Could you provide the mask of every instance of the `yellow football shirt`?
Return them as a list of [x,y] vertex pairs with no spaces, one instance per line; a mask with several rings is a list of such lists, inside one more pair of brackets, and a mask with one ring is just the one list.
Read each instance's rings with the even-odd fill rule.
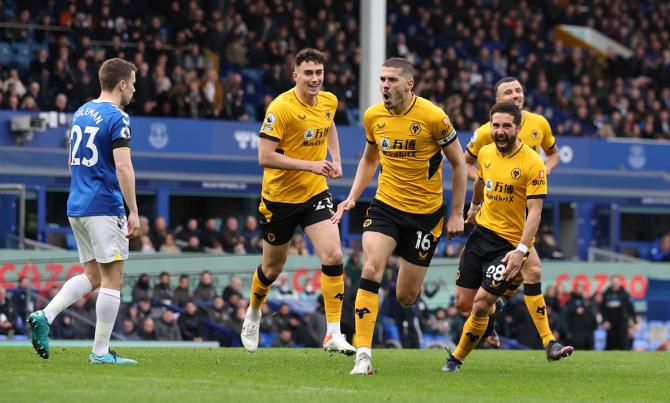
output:
[[442,156],[441,149],[457,139],[456,132],[444,111],[425,98],[414,95],[406,110],[397,115],[392,113],[380,102],[368,108],[364,115],[364,125],[366,132],[366,139],[369,143],[377,145],[380,158],[381,170],[378,176],[378,186],[375,198],[401,211],[418,214],[426,214],[433,213],[442,207],[443,201],[442,174]]
[[489,144],[479,149],[478,166],[478,175],[484,184],[484,195],[483,204],[476,218],[477,224],[489,229],[516,246],[520,241],[526,218],[527,200],[533,198],[546,198],[548,186],[544,163],[538,154],[527,145],[523,143],[516,152],[504,157],[498,152],[495,144]]
[[[529,146],[538,153],[541,147],[546,152],[554,146],[556,142],[548,121],[541,115],[526,111],[522,111],[523,118],[518,136],[521,141]],[[466,147],[466,149],[473,157],[477,158],[479,152],[482,147],[493,142],[491,131],[491,124],[488,122],[476,130]]]
[[[316,105],[310,106],[303,104],[298,98],[294,88],[283,93],[273,100],[269,106],[260,131],[260,136],[278,142],[277,152],[295,159],[317,161],[326,159],[328,138],[338,104],[337,97],[330,92],[320,91]],[[325,177],[307,171],[275,169],[266,167],[263,174],[262,187],[262,197],[270,201],[297,204],[307,201],[313,196],[328,189]]]

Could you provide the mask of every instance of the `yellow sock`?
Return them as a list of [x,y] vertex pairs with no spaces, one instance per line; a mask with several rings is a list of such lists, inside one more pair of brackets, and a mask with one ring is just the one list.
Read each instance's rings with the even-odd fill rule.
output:
[[457,359],[463,361],[473,349],[475,349],[478,344],[488,325],[489,319],[488,315],[483,317],[475,317],[472,313],[464,325],[464,327],[458,345],[452,355]]
[[326,319],[327,323],[339,323],[341,318],[342,306],[344,294],[344,283],[343,266],[341,265],[322,265],[321,282],[322,293],[324,300],[324,304]]
[[252,284],[250,292],[250,307],[255,311],[259,310],[261,306],[265,300],[269,291],[271,287],[272,282],[266,277],[262,271],[260,264],[257,269],[254,273],[252,280]]
[[546,347],[550,341],[555,340],[549,325],[546,309],[546,304],[543,296],[541,292],[541,283],[535,284],[524,284],[524,301],[542,341],[543,345]]
[[355,346],[372,348],[372,342],[378,310],[379,301],[378,290],[381,283],[361,278],[355,302],[355,328],[356,332],[355,339]]

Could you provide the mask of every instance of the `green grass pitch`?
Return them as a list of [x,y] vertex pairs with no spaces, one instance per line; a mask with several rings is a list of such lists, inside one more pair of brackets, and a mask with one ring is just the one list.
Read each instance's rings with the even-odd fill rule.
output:
[[137,403],[148,401],[200,402],[211,401],[237,402],[404,402],[483,401],[670,401],[670,353],[596,352],[577,352],[570,358],[554,363],[548,363],[542,351],[474,351],[459,373],[444,374],[440,371],[447,353],[439,350],[373,350],[376,375],[365,377],[348,376],[354,358],[331,354],[315,349],[262,349],[253,354],[237,349],[160,349],[125,348],[118,353],[140,361],[136,367],[94,366],[87,364],[89,349],[54,347],[49,360],[42,360],[30,348],[8,347],[0,349],[0,402],[22,402],[63,401],[82,403],[97,401],[117,401]]

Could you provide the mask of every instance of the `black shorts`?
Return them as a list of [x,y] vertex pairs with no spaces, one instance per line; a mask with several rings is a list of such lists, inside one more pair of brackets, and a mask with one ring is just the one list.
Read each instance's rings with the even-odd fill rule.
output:
[[503,275],[506,265],[500,261],[508,252],[517,249],[511,243],[485,227],[477,226],[470,235],[464,249],[461,257],[457,274],[456,285],[463,288],[474,289],[482,288],[494,295],[502,296],[507,289],[511,285],[511,281],[504,281]]
[[304,203],[294,204],[289,203],[273,202],[266,199],[262,198],[259,206],[260,218],[259,222],[263,235],[264,240],[273,245],[282,245],[290,241],[294,234],[297,227],[301,226],[303,229],[308,226],[331,218],[334,214],[334,206],[332,196],[327,190],[314,196]]
[[406,261],[419,266],[428,267],[431,261],[443,229],[444,223],[442,207],[432,214],[414,214],[401,211],[375,199],[374,199],[367,211],[363,225],[363,231],[379,232],[395,239],[397,243],[395,252]]

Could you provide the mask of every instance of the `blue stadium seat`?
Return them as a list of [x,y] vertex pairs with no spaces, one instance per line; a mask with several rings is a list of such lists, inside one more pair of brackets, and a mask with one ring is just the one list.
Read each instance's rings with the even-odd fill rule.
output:
[[4,42],[0,42],[0,64],[5,65],[9,65],[13,59],[13,53],[9,44],[10,43]]

